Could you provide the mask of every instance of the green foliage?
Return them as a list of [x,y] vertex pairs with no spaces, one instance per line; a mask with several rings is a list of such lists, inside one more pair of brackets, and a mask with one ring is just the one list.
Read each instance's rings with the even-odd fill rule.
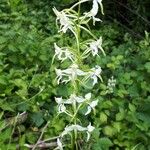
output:
[[[12,149],[16,149],[16,144],[19,144],[22,149],[26,149],[22,146],[26,143],[35,144],[41,132],[41,129],[49,119],[50,123],[45,132],[44,137],[47,138],[56,136],[59,131],[62,131],[66,123],[64,118],[58,119],[56,113],[56,106],[54,100],[55,94],[59,95],[68,96],[71,91],[70,87],[64,85],[57,87],[55,81],[55,75],[53,72],[54,68],[51,68],[51,62],[54,52],[53,43],[57,40],[62,44],[67,41],[68,43],[75,42],[71,39],[66,38],[64,39],[57,35],[56,30],[55,23],[51,9],[56,4],[61,3],[59,7],[64,7],[74,1],[53,1],[51,2],[47,0],[37,2],[33,0],[29,1],[13,0],[11,1],[5,0],[0,1],[0,111],[3,112],[0,116],[0,138],[1,150],[4,150],[8,148]],[[134,39],[127,33],[123,35],[122,29],[115,24],[102,24],[102,27],[96,27],[93,31],[95,35],[102,36],[104,40],[103,45],[106,53],[106,57],[101,55],[94,60],[88,60],[91,64],[96,63],[102,67],[103,71],[104,83],[98,84],[92,92],[99,101],[99,104],[96,109],[96,112],[89,120],[94,123],[98,130],[96,130],[92,136],[94,138],[89,143],[89,149],[98,150],[105,150],[109,149],[118,150],[122,149],[129,150],[146,150],[150,149],[150,95],[150,90],[149,86],[150,82],[149,78],[150,74],[150,39],[149,34],[145,31],[145,37],[138,41]],[[22,113],[24,111],[28,112],[28,116],[25,122],[15,126],[13,123],[8,126],[6,124],[11,117],[15,117],[18,113]],[[118,81],[113,94],[106,94],[106,89],[107,81],[111,74]],[[82,33],[82,38],[88,38],[87,33]],[[61,65],[58,62],[57,66]]]
[[136,149],[146,149],[150,146],[149,135],[150,137],[149,130],[150,127],[149,122],[149,114],[150,116],[149,109],[150,100],[149,94],[150,90],[148,84],[149,86],[149,77],[148,79],[149,73],[148,69],[149,67],[149,58],[148,56],[150,52],[149,38],[146,33],[145,39],[138,41],[133,40],[129,34],[125,35],[124,39],[117,47],[116,43],[112,43],[113,39],[109,44],[106,36],[106,44],[104,40],[104,45],[107,44],[108,49],[106,49],[107,56],[100,61],[98,59],[97,62],[104,66],[106,66],[111,69],[111,73],[107,71],[103,73],[107,76],[109,76],[109,74],[113,74],[117,80],[117,85],[113,95],[108,96],[104,94],[103,90],[105,90],[104,86],[100,85],[100,95],[102,95],[98,113],[95,119],[95,123],[97,126],[102,128],[102,133],[101,131],[100,137],[105,136],[109,137],[113,145],[110,146],[114,149],[127,149],[127,150],[131,149],[136,145],[137,145]]
[[94,150],[109,150],[109,146],[110,147],[113,145],[109,138],[101,138],[96,141],[98,142],[94,144],[92,148]]

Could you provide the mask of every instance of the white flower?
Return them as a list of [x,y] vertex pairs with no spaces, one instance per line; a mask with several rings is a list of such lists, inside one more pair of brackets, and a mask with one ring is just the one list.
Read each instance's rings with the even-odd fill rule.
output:
[[88,105],[88,109],[86,113],[84,114],[87,115],[92,111],[92,108],[94,110],[98,103],[98,100],[94,100],[96,101],[92,101],[91,103],[88,103],[89,107]]
[[61,63],[62,62],[67,59],[70,59],[73,63],[74,58],[73,54],[67,49],[64,49],[64,50],[59,47],[58,47],[56,43],[54,43],[55,53],[54,57],[57,56],[60,61],[61,59]]
[[[63,70],[57,69],[55,69],[57,76],[56,78],[57,80],[58,85],[59,84],[61,79],[62,81],[60,82],[65,83],[66,83],[70,81],[75,81],[77,78],[77,76],[84,76],[86,73],[79,69],[78,70],[78,65],[74,64],[73,64],[67,69]],[[62,78],[65,77],[65,79]]]
[[63,102],[63,101],[62,97],[58,98],[55,97],[55,101],[59,104],[62,104]]
[[89,74],[90,77],[93,81],[93,86],[98,82],[98,78],[102,79],[101,78],[100,73],[101,75],[102,70],[100,66],[96,65],[94,68],[93,67],[89,73],[90,75]]
[[116,81],[113,76],[108,80],[107,89],[106,93],[107,92],[113,93],[113,88],[115,87],[116,83]]
[[63,131],[61,135],[62,137],[67,134],[71,132],[72,131],[76,130],[81,131],[86,131],[88,129],[85,127],[83,127],[79,125],[69,125],[71,126],[66,126],[64,131]]
[[[84,72],[79,69],[78,69],[78,65],[74,64],[70,66],[70,68],[68,68],[69,69],[63,70],[63,72],[65,75],[68,76],[68,79],[69,81],[73,81],[76,80],[77,76],[79,75],[79,76],[82,75]],[[64,81],[66,83],[66,81]],[[67,82],[68,82],[68,81]]]
[[90,137],[90,133],[96,128],[92,126],[91,127],[91,122],[87,127],[87,141],[89,141]]
[[99,55],[98,54],[98,49],[100,49],[103,53],[104,54],[105,54],[103,49],[102,46],[102,37],[101,37],[96,41],[94,41],[90,43],[90,51],[91,51],[93,56]]
[[55,96],[55,101],[56,101],[58,105],[57,108],[58,108],[58,112],[59,114],[62,113],[66,113],[67,114],[66,108],[64,104],[65,104],[65,101],[61,98],[63,97],[56,98]]
[[91,93],[88,93],[84,96],[86,97],[83,97],[79,96],[81,97],[76,97],[76,102],[81,103],[86,102],[84,101],[89,101],[91,98]]
[[103,11],[102,0],[93,0],[93,3],[92,8],[89,13],[85,13],[86,16],[92,18],[93,20],[93,24],[94,26],[96,21],[101,21],[101,19],[94,17],[97,15],[99,7],[98,4],[100,5],[102,12],[103,15]]
[[57,80],[57,84],[59,84],[61,79],[62,79],[63,75],[63,73],[61,69],[55,69],[56,75],[57,75],[56,80]]
[[66,110],[66,106],[63,104],[71,104],[73,103],[69,100],[65,100],[61,98],[63,97],[56,98],[55,96],[55,101],[57,102],[58,106],[57,105],[58,109],[58,113],[60,114],[61,113],[65,113],[69,115],[67,111]]
[[111,87],[115,87],[116,83],[116,78],[115,80],[113,76],[112,75],[111,79],[108,80],[108,86]]
[[63,131],[61,135],[62,137],[67,134],[68,134],[73,131],[76,130],[80,132],[84,132],[84,130],[87,134],[87,141],[88,141],[90,137],[90,133],[95,129],[92,125],[91,127],[91,122],[87,127],[83,127],[79,125],[74,125],[66,126],[64,131]]
[[81,96],[76,96],[75,94],[71,94],[69,98],[70,99],[62,99],[62,97],[55,97],[55,101],[56,101],[58,105],[65,104],[72,104],[76,102],[78,103],[82,103],[86,101],[89,101],[91,98],[91,93],[89,93],[85,95],[85,98]]
[[88,132],[92,132],[95,128],[96,127],[91,126],[91,123],[89,123],[89,125],[87,127]]
[[89,14],[89,16],[93,18],[93,24],[94,26],[96,21],[101,21],[101,19],[94,17],[96,16],[98,12],[98,7],[99,9],[97,0],[93,0],[93,5],[91,10]]
[[59,150],[63,150],[63,146],[59,138],[57,138],[57,145],[59,149]]
[[75,94],[71,94],[70,98],[67,100],[69,101],[73,104],[77,103],[76,102],[80,103],[83,102],[84,98],[83,100],[83,97],[79,96],[81,97],[76,96]]
[[61,113],[66,113],[66,108],[64,104],[60,104],[59,106],[58,104],[58,111],[59,115]]
[[69,29],[72,30],[72,24],[68,17],[67,16],[63,11],[59,12],[56,8],[53,8],[53,10],[55,14],[57,17],[56,21],[59,20],[60,22],[60,31],[62,31],[63,33],[67,33],[65,32]]

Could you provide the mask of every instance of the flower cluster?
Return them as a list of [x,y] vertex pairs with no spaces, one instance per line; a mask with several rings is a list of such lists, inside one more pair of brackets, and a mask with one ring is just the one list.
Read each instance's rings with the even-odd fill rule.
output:
[[102,81],[101,75],[101,71],[102,73],[101,67],[97,65],[93,68],[86,72],[79,69],[78,65],[73,63],[71,66],[64,70],[59,69],[55,69],[57,77],[56,77],[58,85],[61,81],[61,83],[68,83],[70,81],[75,82],[73,81],[77,80],[78,76],[81,76],[85,78],[82,80],[86,81],[91,79],[93,83],[93,87],[98,81],[98,79],[99,77]]
[[98,100],[91,101],[91,93],[89,93],[84,96],[86,97],[78,96],[74,95],[76,94],[70,94],[72,95],[68,98],[70,99],[62,99],[62,97],[59,97],[55,98],[56,103],[57,101],[58,107],[58,113],[66,113],[68,115],[73,117],[73,113],[72,115],[70,111],[69,113],[69,110],[66,109],[66,105],[71,105],[78,104],[77,109],[78,110],[79,110],[81,106],[86,104],[87,106],[87,112],[86,110],[85,115],[88,115],[92,110],[93,108],[93,111],[98,103]]
[[115,80],[113,76],[109,79],[108,80],[108,81],[106,93],[113,93],[113,90],[116,84],[116,78]]
[[[102,14],[103,14],[102,0],[93,0],[92,9],[88,12],[84,13],[81,15],[79,11],[77,13],[73,8],[86,2],[90,0],[81,0],[75,4],[69,9],[65,9],[59,12],[56,8],[52,8],[54,12],[57,17],[56,22],[60,27],[59,32],[65,33],[71,31],[75,37],[76,41],[76,48],[72,47],[60,47],[54,42],[55,53],[54,57],[61,61],[62,64],[65,61],[70,61],[69,66],[65,69],[55,68],[57,84],[71,84],[73,88],[79,84],[76,83],[85,83],[90,80],[93,86],[98,83],[99,78],[102,81],[101,75],[102,71],[101,67],[98,65],[93,66],[92,68],[82,67],[84,61],[83,60],[88,58],[90,54],[94,57],[99,56],[99,49],[105,56],[105,53],[102,47],[102,36],[98,39],[94,38],[94,40],[92,39],[85,41],[83,48],[81,48],[80,37],[79,39],[80,34],[80,30],[84,30],[92,35],[88,28],[84,27],[92,18],[94,26],[96,21],[102,21],[96,17],[100,5]],[[63,132],[62,132],[57,140],[58,149],[62,150],[64,146],[62,140],[65,135],[71,135],[72,140],[77,140],[77,132],[82,132],[87,134],[87,141],[89,140],[91,132],[95,129],[91,124],[91,123],[86,127],[81,126],[81,121],[78,122],[79,118],[76,118],[79,111],[83,108],[85,108],[84,116],[89,115],[93,111],[98,104],[98,100],[92,100],[92,94],[88,93],[83,96],[80,96],[79,92],[76,87],[68,98],[56,97],[54,98],[57,103],[57,110],[58,114],[64,114],[70,117],[70,123],[65,128]],[[111,81],[108,86],[112,86]],[[79,63],[82,62],[82,65]],[[74,141],[74,145],[76,145]]]
[[[100,20],[102,19],[96,18],[97,13],[98,15],[99,6],[100,4],[102,14],[104,14],[103,11],[102,0],[93,0],[93,3],[92,8],[89,12],[85,12],[84,15],[85,16],[79,16],[77,12],[73,11],[72,12],[73,8],[77,5],[81,5],[80,4],[88,1],[90,0],[82,0],[80,1],[78,2],[80,3],[77,3],[69,9],[65,9],[59,12],[56,8],[53,8],[53,10],[57,18],[56,17],[56,21],[57,25],[59,20],[60,27],[59,32],[61,32],[66,33],[68,29],[69,30],[75,34],[74,32],[75,32],[76,25],[79,25],[78,23],[80,20],[80,26],[81,24],[87,24],[92,18],[93,20],[93,24],[94,26],[96,21],[102,21]],[[82,27],[82,26],[79,27],[83,28]]]
[[89,125],[87,127],[83,127],[77,124],[75,125],[66,126],[64,130],[61,134],[59,138],[57,138],[57,143],[59,150],[63,150],[63,145],[60,138],[64,137],[66,134],[71,134],[69,133],[75,130],[79,132],[86,132],[87,136],[86,142],[87,140],[88,142],[90,138],[90,134],[95,128],[93,126],[92,127],[90,122]]

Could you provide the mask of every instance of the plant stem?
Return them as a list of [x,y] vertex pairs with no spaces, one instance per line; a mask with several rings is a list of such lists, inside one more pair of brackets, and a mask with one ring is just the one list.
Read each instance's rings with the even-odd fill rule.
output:
[[[76,33],[77,37],[76,35],[77,51],[78,49],[77,53],[78,51],[77,57],[78,55],[77,63],[80,64],[81,64],[82,60],[81,61],[80,48],[80,26],[79,28],[80,22],[80,11],[81,7],[80,0],[79,0],[78,11],[78,22],[76,26]],[[78,150],[77,137],[77,130],[74,130],[72,140],[72,149]],[[74,115],[73,122],[75,126],[77,124],[77,120],[76,116],[77,112],[77,106],[76,101],[74,101],[73,106],[73,110],[74,114],[73,117]],[[78,92],[77,81],[75,81],[72,83],[74,88],[74,93],[77,94]]]

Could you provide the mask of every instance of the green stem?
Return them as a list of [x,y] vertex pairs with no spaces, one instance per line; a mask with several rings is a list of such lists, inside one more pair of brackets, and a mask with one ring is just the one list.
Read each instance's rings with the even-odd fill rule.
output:
[[[77,60],[77,64],[81,64],[82,61],[80,53],[80,25],[79,27],[80,23],[80,11],[81,7],[80,0],[79,0],[78,11],[78,22],[76,26],[76,33],[74,34],[76,38],[77,48],[77,57],[78,55]],[[77,130],[74,130],[73,134],[72,132],[72,150],[78,150],[77,138],[78,134],[77,136]],[[74,116],[72,120],[75,126],[77,124],[77,120],[76,116],[77,112],[77,104],[75,100],[73,104],[72,103],[73,109],[73,113],[74,113],[73,117]],[[72,83],[74,90],[74,94],[77,94],[78,92],[77,81],[73,81]]]

